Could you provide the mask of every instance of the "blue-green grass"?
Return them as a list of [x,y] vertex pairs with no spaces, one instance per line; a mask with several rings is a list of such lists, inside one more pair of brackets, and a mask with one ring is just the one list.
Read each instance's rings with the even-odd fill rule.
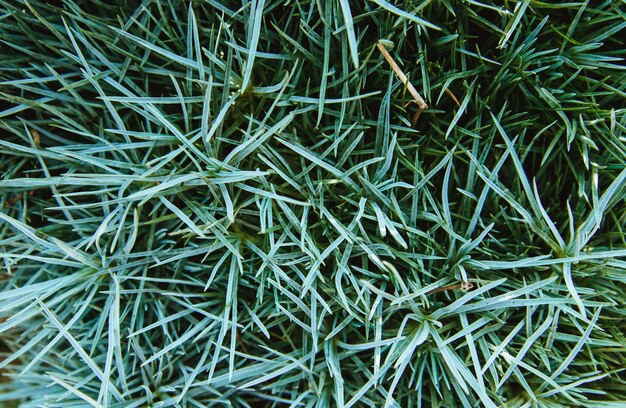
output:
[[[442,0],[156,1],[0,0],[0,406],[43,407],[577,407],[626,407],[626,63],[626,4],[615,0],[574,2]],[[376,46],[381,43],[428,105],[417,121],[415,100]]]

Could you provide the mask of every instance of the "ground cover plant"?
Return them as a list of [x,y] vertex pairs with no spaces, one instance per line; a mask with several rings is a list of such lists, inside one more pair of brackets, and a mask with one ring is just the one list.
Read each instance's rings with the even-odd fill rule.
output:
[[622,1],[385,1],[309,0],[279,1],[78,1],[0,0],[0,375],[0,405],[30,407],[290,407],[626,407],[626,240],[626,142],[625,7]]

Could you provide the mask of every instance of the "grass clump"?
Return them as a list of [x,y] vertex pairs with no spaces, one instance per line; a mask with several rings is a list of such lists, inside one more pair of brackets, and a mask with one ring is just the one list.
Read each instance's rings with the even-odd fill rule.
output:
[[[373,1],[190,1],[78,1],[0,0],[0,175],[0,309],[1,369],[0,402],[27,407],[166,407],[245,406],[618,407],[626,405],[624,307],[626,303],[626,139],[624,5],[616,1],[583,2]],[[377,47],[380,42],[428,106],[417,118],[420,106]]]

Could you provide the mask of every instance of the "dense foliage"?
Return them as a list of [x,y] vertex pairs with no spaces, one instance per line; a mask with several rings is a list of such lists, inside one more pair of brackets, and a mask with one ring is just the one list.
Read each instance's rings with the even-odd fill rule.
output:
[[[397,1],[300,0],[239,2],[212,0],[78,1],[0,0],[0,342],[0,403],[32,407],[373,406],[428,407],[624,407],[626,403],[626,201],[626,45],[626,5],[620,0],[572,2],[443,0]],[[430,107],[418,116],[416,103],[376,45],[381,43]],[[470,282],[474,288],[464,292],[459,284]]]

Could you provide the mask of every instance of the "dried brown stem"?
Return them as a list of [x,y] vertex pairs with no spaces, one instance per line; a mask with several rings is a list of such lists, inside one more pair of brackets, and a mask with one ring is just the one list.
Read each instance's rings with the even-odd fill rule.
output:
[[415,127],[420,116],[423,110],[422,108],[418,107],[417,111],[415,113],[412,118],[411,123],[413,127]]
[[426,293],[429,294],[435,293],[452,290],[460,290],[464,292],[466,292],[472,289],[473,288],[473,284],[469,282],[461,282],[463,283],[449,285],[434,289]]
[[446,87],[445,91],[453,100],[460,109],[460,105],[461,106],[458,100],[452,92],[447,88]]
[[394,60],[387,50],[384,45],[379,42],[378,41],[377,46],[380,51],[393,70],[401,81],[407,88],[410,94],[412,95],[420,110],[418,112],[428,108],[428,106],[423,98],[419,94],[412,84],[408,80],[406,76],[398,65]]

